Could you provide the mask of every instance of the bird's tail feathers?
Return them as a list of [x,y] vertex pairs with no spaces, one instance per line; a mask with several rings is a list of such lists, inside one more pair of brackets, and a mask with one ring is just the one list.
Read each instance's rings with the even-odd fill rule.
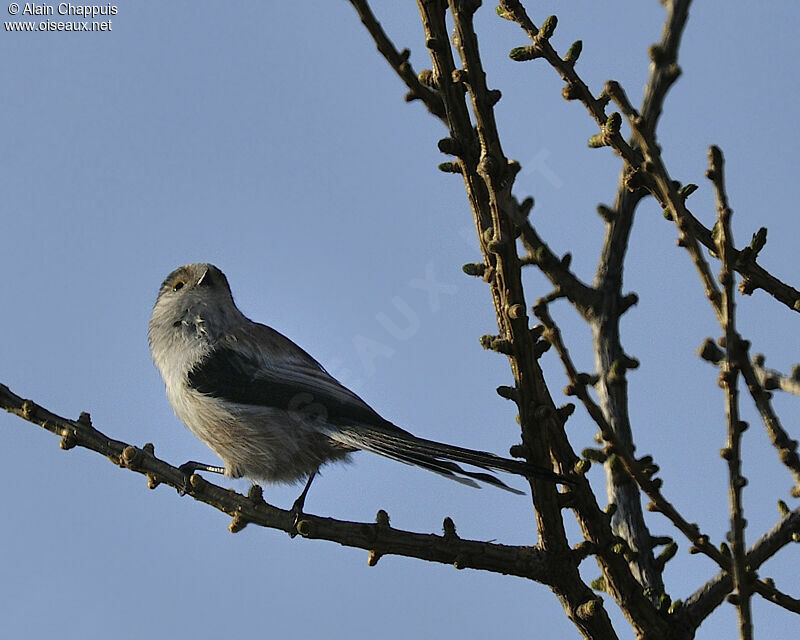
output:
[[446,460],[441,460],[419,453],[401,452],[394,450],[380,449],[376,447],[368,450],[407,464],[423,468],[470,487],[481,488],[475,480],[479,480],[518,495],[524,495],[524,492],[510,487],[494,476],[488,473],[474,472],[464,469],[454,462]]
[[477,451],[415,437],[411,434],[394,427],[391,431],[362,425],[339,426],[330,437],[344,444],[379,454],[407,464],[416,465],[470,486],[478,486],[474,479],[523,496],[524,493],[507,485],[490,473],[470,471],[464,469],[456,463],[462,463],[488,470],[497,470],[527,477],[537,477],[565,484],[573,484],[572,481],[552,471],[522,461],[507,459],[488,452]]

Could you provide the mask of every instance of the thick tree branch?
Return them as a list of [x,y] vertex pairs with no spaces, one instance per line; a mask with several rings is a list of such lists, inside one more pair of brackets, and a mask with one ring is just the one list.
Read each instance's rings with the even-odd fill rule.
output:
[[104,455],[116,465],[147,476],[149,488],[166,484],[231,516],[230,531],[237,532],[249,523],[308,538],[329,540],[344,546],[368,550],[370,565],[375,564],[381,556],[396,555],[453,565],[460,569],[469,568],[522,577],[550,585],[557,581],[564,559],[534,546],[509,546],[458,538],[451,519],[445,518],[445,532],[442,536],[404,531],[390,527],[386,513],[380,510],[375,523],[350,522],[306,514],[295,525],[295,514],[264,503],[259,486],[255,487],[245,496],[209,482],[194,473],[188,480],[181,470],[154,456],[152,444],[139,448],[111,438],[92,427],[86,413],[77,422],[61,417],[30,401],[18,396],[0,383],[0,407],[61,437],[61,448],[66,449],[80,446]]
[[[431,80],[442,96],[446,107],[451,137],[440,142],[440,148],[446,148],[459,158],[452,169],[462,174],[475,217],[484,263],[479,270],[490,285],[500,328],[500,335],[486,341],[487,346],[494,345],[509,357],[515,380],[513,395],[519,409],[523,435],[523,448],[519,451],[535,461],[548,450],[547,434],[556,460],[568,469],[577,459],[563,434],[563,420],[555,408],[537,362],[535,338],[528,328],[520,274],[520,263],[516,250],[511,188],[518,166],[507,161],[500,146],[491,109],[498,96],[487,89],[470,19],[478,3],[451,3],[456,29],[454,41],[462,60],[463,69],[456,69],[449,46],[442,2],[419,0],[419,4],[433,65]],[[553,588],[569,616],[586,637],[613,637],[613,631],[599,600],[581,580],[574,567],[564,566],[563,582]],[[623,557],[607,552],[598,557],[613,595],[630,603],[625,610],[638,629],[657,628],[661,621],[633,581]],[[587,487],[572,491],[572,505],[591,544],[604,551],[615,545],[605,517]],[[550,487],[534,487],[537,521],[543,546],[559,548],[566,544],[559,512],[560,502]],[[477,126],[473,129],[464,100],[464,90],[469,91]]]
[[[529,329],[519,261],[508,206],[515,168],[510,166],[499,143],[491,107],[494,103],[488,91],[470,23],[474,4],[454,3],[451,7],[456,28],[455,38],[464,69],[456,69],[445,19],[446,3],[442,0],[417,0],[432,64],[431,80],[444,101],[450,137],[438,145],[457,157],[457,172],[461,173],[473,213],[483,259],[482,270],[490,288],[500,330],[500,336],[487,342],[508,355],[515,382],[513,395],[518,406],[523,435],[523,452],[528,459],[538,464],[547,464],[548,432],[562,426],[555,423],[555,410],[534,355],[535,340]],[[563,564],[561,579],[553,588],[567,614],[586,637],[616,637],[602,602],[580,578],[577,562]],[[532,486],[537,525],[542,546],[562,553],[568,546],[561,514],[560,498],[552,484],[533,481]],[[465,98],[468,90],[479,126],[474,130]]]
[[[592,146],[611,146],[625,161],[614,209],[600,208],[607,222],[606,238],[595,278],[595,286],[599,299],[588,316],[594,339],[596,368],[600,378],[597,389],[606,418],[621,444],[632,451],[633,441],[628,411],[627,384],[624,373],[624,363],[633,361],[624,352],[620,339],[619,318],[629,306],[626,302],[630,297],[622,294],[623,265],[635,209],[645,192],[635,178],[647,180],[640,168],[643,158],[635,142],[627,143],[619,132],[620,117],[616,114],[606,115],[609,94],[607,89],[596,99],[575,70],[577,42],[562,60],[549,43],[548,38],[555,26],[555,17],[551,16],[539,29],[517,0],[501,0],[504,16],[517,22],[531,39],[532,45],[513,50],[510,57],[520,60],[542,57],[555,69],[566,83],[563,94],[567,100],[580,100],[601,128],[601,133],[589,140]],[[607,468],[609,501],[618,506],[614,521],[615,531],[624,537],[635,553],[630,562],[638,579],[656,599],[664,592],[660,569],[651,550],[650,535],[645,522],[637,489],[622,476]],[[661,42],[651,49],[652,66],[641,108],[651,129],[655,131],[665,95],[679,74],[676,62],[681,37],[688,15],[689,0],[667,3],[668,14]],[[633,115],[634,111],[628,104],[627,112]]]

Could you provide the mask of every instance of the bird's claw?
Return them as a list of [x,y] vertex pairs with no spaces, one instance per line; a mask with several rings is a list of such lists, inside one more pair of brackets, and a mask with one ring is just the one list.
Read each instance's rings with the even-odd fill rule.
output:
[[303,515],[305,515],[303,511],[304,501],[300,499],[306,496],[302,496],[293,503],[289,513],[293,515],[292,526],[289,532],[290,538],[294,538],[298,533],[297,527],[300,522]]
[[178,467],[183,476],[183,485],[177,488],[178,496],[183,496],[190,492],[192,487],[191,482],[191,477],[195,471],[194,464],[190,462],[186,462]]

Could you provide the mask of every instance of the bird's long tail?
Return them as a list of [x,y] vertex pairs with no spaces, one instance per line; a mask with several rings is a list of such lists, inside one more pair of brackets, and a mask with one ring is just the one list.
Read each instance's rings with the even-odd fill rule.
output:
[[458,463],[468,464],[482,469],[502,471],[530,478],[539,478],[563,484],[575,484],[571,480],[550,470],[526,462],[504,458],[488,452],[478,451],[419,438],[393,425],[386,429],[379,427],[360,425],[339,426],[336,432],[329,435],[332,439],[349,446],[379,454],[404,463],[421,467],[472,487],[480,487],[475,481],[483,482],[516,494],[525,495],[522,491],[510,487],[490,473],[465,470]]

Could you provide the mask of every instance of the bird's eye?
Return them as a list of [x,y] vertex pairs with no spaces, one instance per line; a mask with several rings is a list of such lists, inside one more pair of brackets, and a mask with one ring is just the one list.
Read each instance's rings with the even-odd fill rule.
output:
[[173,284],[173,291],[178,291],[184,287],[185,285],[185,281],[180,279],[177,279]]

